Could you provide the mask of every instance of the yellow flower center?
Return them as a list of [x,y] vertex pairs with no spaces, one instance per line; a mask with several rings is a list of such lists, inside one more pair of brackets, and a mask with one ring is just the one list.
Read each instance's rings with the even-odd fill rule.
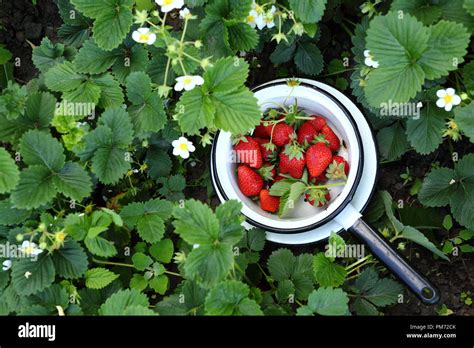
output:
[[255,11],[259,14],[262,14],[264,11],[263,7],[259,5],[256,5]]
[[57,241],[61,242],[64,241],[66,236],[64,232],[60,232],[56,233],[56,237],[55,235]]
[[250,15],[248,16],[247,17],[247,22],[251,23],[255,21],[255,17],[251,15]]
[[31,246],[28,246],[28,247],[24,249],[24,252],[27,254],[32,254],[34,250],[35,249]]
[[187,85],[192,83],[192,81],[193,81],[191,77],[188,77],[184,79],[183,82],[183,83]]
[[175,1],[173,0],[164,0],[164,5],[168,6],[169,5],[170,5]]
[[449,95],[445,95],[444,98],[444,102],[445,100],[446,104],[451,103],[453,99],[453,96]]
[[139,39],[141,41],[145,41],[145,42],[149,40],[149,35],[147,34],[140,34]]
[[188,150],[188,145],[184,143],[183,143],[179,145],[180,149],[183,150]]

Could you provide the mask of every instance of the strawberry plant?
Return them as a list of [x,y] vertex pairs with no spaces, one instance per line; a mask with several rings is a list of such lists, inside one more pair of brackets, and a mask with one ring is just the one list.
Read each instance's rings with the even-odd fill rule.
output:
[[[318,0],[106,0],[55,0],[58,22],[55,35],[28,38],[26,59],[12,43],[0,46],[0,289],[0,315],[368,315],[412,313],[415,300],[368,250],[356,251],[361,244],[350,235],[333,233],[325,242],[297,247],[272,244],[266,241],[266,231],[244,225],[243,203],[234,199],[220,204],[210,174],[211,145],[219,132],[231,133],[237,163],[232,173],[243,197],[275,219],[285,219],[295,200],[305,200],[308,209],[322,211],[331,206],[351,172],[352,166],[337,125],[320,115],[305,112],[297,105],[274,105],[263,110],[251,87],[282,77],[290,90],[300,84],[305,76],[338,88],[355,101],[373,128],[380,153],[380,173],[375,192],[364,213],[371,224],[402,253],[416,261],[425,258],[424,270],[433,269],[444,290],[459,293],[466,305],[471,302],[465,281],[444,279],[440,267],[470,274],[474,221],[474,121],[473,2],[469,0],[374,1]],[[473,311],[447,302],[437,309],[426,309],[424,314]],[[17,77],[31,67],[28,79]]]

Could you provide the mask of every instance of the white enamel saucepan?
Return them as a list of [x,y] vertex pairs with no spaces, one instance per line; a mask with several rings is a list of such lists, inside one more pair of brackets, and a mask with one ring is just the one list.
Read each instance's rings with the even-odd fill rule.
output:
[[221,202],[235,198],[243,203],[242,213],[246,218],[245,228],[257,227],[266,231],[267,240],[283,244],[307,244],[327,239],[332,231],[337,232],[348,230],[368,246],[372,253],[422,301],[427,304],[433,304],[439,302],[439,292],[433,284],[415,269],[381,236],[362,220],[361,213],[367,205],[374,190],[377,173],[377,152],[374,137],[364,116],[351,100],[335,89],[325,84],[300,78],[301,84],[295,87],[289,87],[285,79],[270,82],[255,88],[254,93],[263,112],[274,107],[278,104],[293,105],[297,99],[298,107],[310,114],[318,114],[324,116],[342,142],[342,155],[349,161],[350,169],[346,184],[340,187],[331,188],[332,199],[328,206],[321,208],[316,208],[304,202],[303,196],[286,217],[280,218],[276,215],[265,212],[253,201],[241,193],[237,185],[236,164],[231,155],[232,147],[232,137],[230,133],[220,131],[215,137],[212,150],[211,169],[212,182]]

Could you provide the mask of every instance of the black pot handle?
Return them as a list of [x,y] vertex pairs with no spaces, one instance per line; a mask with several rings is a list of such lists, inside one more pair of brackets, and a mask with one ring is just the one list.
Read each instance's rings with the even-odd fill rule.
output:
[[367,245],[374,255],[418,297],[424,304],[437,304],[440,298],[439,290],[426,278],[417,271],[407,262],[405,258],[401,255],[379,234],[365,222],[359,218],[350,229],[352,233]]

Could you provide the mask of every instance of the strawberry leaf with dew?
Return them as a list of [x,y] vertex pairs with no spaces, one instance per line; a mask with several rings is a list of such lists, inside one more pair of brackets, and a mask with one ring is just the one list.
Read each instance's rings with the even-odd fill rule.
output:
[[197,245],[189,254],[184,265],[184,269],[187,276],[191,279],[196,281],[207,288],[213,286],[225,278],[232,267],[234,261],[232,247],[240,241],[243,235],[244,229],[241,225],[242,219],[240,212],[242,205],[235,201],[229,201],[220,206],[214,214],[210,208],[200,202],[193,200],[187,200],[183,208],[177,207],[174,211],[174,216],[176,220],[173,223],[176,233],[180,235],[187,243]]
[[4,148],[0,148],[0,194],[9,192],[16,187],[19,181],[20,173],[17,166],[15,162],[8,152]]
[[155,199],[141,203],[132,203],[124,207],[121,212],[120,215],[126,225],[132,228],[136,228],[141,238],[150,243],[155,243],[160,241],[163,237],[165,230],[165,221],[171,217],[173,209],[172,203],[164,200]]
[[242,134],[258,125],[260,121],[261,113],[256,99],[247,87],[243,85],[248,75],[248,64],[243,60],[229,57],[218,60],[213,67],[208,69],[204,76],[205,82],[203,86],[184,93],[176,107],[177,118],[182,131],[189,134],[198,134],[199,130],[206,127],[211,128],[217,127],[236,135]]
[[141,140],[147,137],[152,133],[157,132],[162,129],[163,129],[166,123],[166,116],[161,98],[156,93],[152,91],[151,80],[149,76],[143,72],[134,72],[129,75],[126,80],[127,96],[132,104],[128,109],[133,122],[136,134]]
[[119,46],[123,41],[129,32],[133,22],[132,7],[135,1],[131,0],[110,0],[98,2],[93,0],[72,0],[71,3],[82,13],[86,16],[95,19],[94,25],[92,30],[94,38],[100,48],[109,51]]
[[464,107],[459,107],[454,110],[455,117],[455,121],[462,132],[469,138],[471,142],[474,142],[474,103],[471,102],[470,104]]
[[324,315],[347,315],[349,311],[348,305],[349,299],[346,293],[342,289],[338,289],[321,287],[317,290],[315,290],[308,296],[308,304],[297,309],[297,315],[311,315],[315,314]]
[[465,27],[457,23],[446,21],[441,21],[435,25],[427,27],[408,14],[400,15],[395,12],[391,12],[386,15],[375,17],[371,22],[367,34],[367,46],[375,60],[379,62],[379,67],[370,72],[365,90],[367,100],[372,107],[379,107],[388,101],[404,103],[415,97],[418,92],[420,92],[425,79],[432,80],[446,75],[451,71],[457,69],[457,65],[452,62],[462,63],[469,41],[469,35]]
[[333,262],[322,253],[319,253],[314,256],[313,261],[313,268],[314,276],[316,281],[320,286],[327,287],[336,287],[341,285],[344,283],[347,273],[345,267]]
[[[11,280],[16,293],[23,296],[34,294],[48,287],[53,283],[55,276],[55,268],[51,257],[45,251],[39,255],[37,260],[33,262],[30,258],[26,258],[13,262]],[[24,275],[28,273],[28,277]]]
[[474,228],[474,175],[472,169],[474,165],[474,154],[467,154],[455,165],[454,169],[442,168],[435,169],[426,177],[419,195],[420,201],[427,206],[434,207],[444,206],[449,204],[454,218],[462,225],[470,229]]
[[320,21],[324,13],[327,1],[328,0],[289,0],[290,8],[294,11],[296,16],[304,23],[315,23]]
[[218,284],[212,289],[206,297],[205,304],[205,308],[206,314],[211,315],[263,315],[263,313],[256,301],[249,298],[250,290],[247,284],[234,280],[230,280]]

